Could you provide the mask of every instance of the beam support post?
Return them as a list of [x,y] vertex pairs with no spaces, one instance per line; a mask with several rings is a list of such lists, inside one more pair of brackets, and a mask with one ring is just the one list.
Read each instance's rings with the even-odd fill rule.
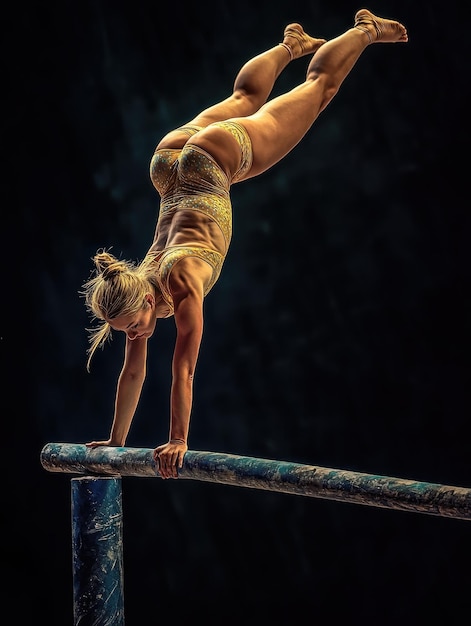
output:
[[71,479],[72,546],[73,558],[73,600],[74,626],[124,626],[123,557],[123,533],[122,490],[120,477],[100,477],[86,476]]

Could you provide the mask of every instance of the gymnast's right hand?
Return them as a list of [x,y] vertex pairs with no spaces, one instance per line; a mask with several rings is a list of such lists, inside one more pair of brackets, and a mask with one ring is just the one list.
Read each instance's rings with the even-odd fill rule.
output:
[[109,440],[101,441],[92,441],[88,443],[85,443],[86,447],[92,448],[101,447],[99,446],[119,447],[120,444],[116,443],[111,439],[107,439]]

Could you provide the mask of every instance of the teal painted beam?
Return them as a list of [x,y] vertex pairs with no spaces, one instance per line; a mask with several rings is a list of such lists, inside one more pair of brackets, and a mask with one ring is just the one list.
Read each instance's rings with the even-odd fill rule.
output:
[[[189,479],[287,493],[364,505],[466,520],[471,520],[471,488],[453,486],[295,463],[212,452],[187,450],[179,479]],[[159,476],[152,454],[153,449],[122,447],[102,447],[91,449],[82,444],[50,443],[45,445],[41,453],[41,464],[46,471],[63,473],[147,477],[155,478]]]

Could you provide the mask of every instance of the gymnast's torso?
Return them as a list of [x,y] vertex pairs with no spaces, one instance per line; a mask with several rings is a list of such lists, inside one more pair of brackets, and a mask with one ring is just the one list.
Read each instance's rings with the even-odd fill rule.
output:
[[[162,294],[172,313],[173,307],[169,284],[170,275],[175,264],[186,257],[196,257],[206,262],[212,269],[212,275],[205,289],[205,296],[218,279],[232,237],[232,209],[229,192],[231,183],[225,173],[209,154],[194,144],[186,144],[180,149],[158,149],[153,155],[150,166],[150,177],[161,198],[159,215],[153,242],[147,254],[155,257],[157,275]],[[192,126],[179,129],[190,136],[196,133],[200,128]]]

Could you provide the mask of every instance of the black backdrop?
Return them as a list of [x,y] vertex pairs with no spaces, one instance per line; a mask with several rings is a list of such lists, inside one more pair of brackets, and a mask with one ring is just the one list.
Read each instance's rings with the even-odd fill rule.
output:
[[[467,27],[457,5],[432,2],[378,2],[371,10],[404,21],[411,35],[409,44],[368,48],[336,97],[301,144],[284,161],[259,178],[233,188],[234,236],[220,281],[207,298],[205,334],[196,377],[190,447],[341,468],[461,486],[470,486],[468,427],[471,406],[469,390],[470,309],[468,244],[470,232],[467,160],[469,140],[469,51]],[[94,360],[91,375],[85,372],[88,319],[78,292],[91,269],[91,255],[103,245],[124,258],[140,259],[151,241],[159,203],[148,176],[149,159],[160,136],[229,93],[237,69],[248,58],[279,41],[287,22],[300,21],[311,32],[330,39],[350,26],[358,5],[348,2],[226,2],[186,6],[136,0],[132,2],[65,1],[10,7],[3,24],[5,189],[4,285],[3,351],[7,473],[4,500],[3,561],[16,624],[45,618],[51,626],[72,624],[70,476],[47,474],[39,464],[40,449],[48,442],[80,442],[109,435],[116,377],[121,365],[123,338],[118,335]],[[470,526],[464,521],[209,484],[123,478],[126,623],[132,626],[169,619],[178,624],[195,615],[208,624],[257,622],[290,625],[306,618],[320,624],[349,619],[371,624],[426,623],[433,618],[451,626],[469,609]],[[148,378],[127,445],[150,448],[166,440],[173,321],[167,319],[151,341]],[[302,80],[307,61],[294,62],[279,80],[274,95]]]

